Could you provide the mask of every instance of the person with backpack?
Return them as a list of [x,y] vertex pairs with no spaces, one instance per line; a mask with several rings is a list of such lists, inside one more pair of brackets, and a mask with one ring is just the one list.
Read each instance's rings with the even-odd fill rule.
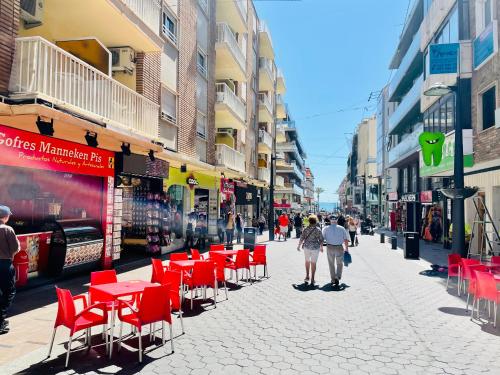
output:
[[299,251],[304,250],[306,274],[304,281],[307,285],[309,281],[309,276],[311,276],[310,285],[314,287],[315,281],[316,264],[321,250],[323,253],[323,244],[324,240],[322,232],[318,224],[318,218],[314,215],[310,215],[308,219],[309,226],[305,228],[301,235],[297,249]]

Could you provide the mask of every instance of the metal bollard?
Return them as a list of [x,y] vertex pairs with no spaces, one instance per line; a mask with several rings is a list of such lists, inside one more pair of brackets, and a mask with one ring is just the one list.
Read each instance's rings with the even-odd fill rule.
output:
[[396,250],[397,248],[397,238],[396,236],[392,236],[391,239],[391,248],[392,250]]
[[384,233],[380,233],[380,243],[385,243],[385,235]]

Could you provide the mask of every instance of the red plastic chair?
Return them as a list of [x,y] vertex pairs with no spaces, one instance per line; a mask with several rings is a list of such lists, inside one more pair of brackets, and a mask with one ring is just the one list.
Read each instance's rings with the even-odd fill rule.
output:
[[492,256],[490,260],[492,262],[490,263],[499,264],[500,266],[500,256]]
[[170,256],[170,261],[176,261],[185,260],[189,260],[189,258],[187,252],[183,252],[181,253],[171,253]]
[[[232,270],[236,271],[236,279],[237,283],[239,282],[238,271],[240,269],[246,269],[247,271],[247,283],[250,279],[250,271],[249,250],[247,249],[243,249],[245,250],[240,250],[237,252],[235,261],[229,260],[226,262],[225,267]],[[243,274],[242,277],[243,279]]]
[[163,265],[162,261],[159,259],[151,258],[152,264],[152,272],[151,283],[160,283],[162,282],[165,271],[168,267]]
[[479,319],[479,302],[483,299],[490,302],[493,302],[494,306],[494,326],[496,329],[496,321],[498,304],[500,301],[500,291],[497,290],[496,286],[496,282],[494,277],[491,273],[485,272],[476,272],[476,292],[472,307],[471,318],[473,320],[474,307],[477,303],[477,316]]
[[190,249],[191,255],[191,259],[194,260],[201,260],[201,256],[198,250],[196,249]]
[[206,288],[209,287],[213,288],[214,292],[213,299],[214,297],[214,305],[216,309],[216,303],[217,285],[215,275],[215,266],[213,261],[209,260],[210,261],[198,261],[194,263],[193,271],[191,275],[186,275],[183,280],[184,284],[191,290],[191,309],[193,309],[193,293],[195,288],[203,288],[203,294],[205,300],[206,298]]
[[480,264],[475,264],[473,265],[469,265],[468,268],[468,272],[470,272],[470,275],[468,288],[467,292],[466,311],[468,311],[468,310],[470,295],[475,295],[477,286],[476,280],[476,276],[477,272],[487,272],[488,268],[484,265]]
[[250,266],[254,266],[254,276],[255,280],[257,278],[256,274],[256,270],[258,265],[262,265],[264,268],[264,277],[268,277],[267,270],[266,246],[267,245],[256,245],[252,254],[250,254],[251,259],[250,262]]
[[460,269],[461,261],[462,257],[458,254],[449,254],[448,257],[448,276],[446,286],[447,290],[448,288],[450,277],[457,277],[457,284],[459,284]]
[[[70,330],[69,337],[68,347],[66,356],[65,367],[68,367],[71,345],[74,333],[82,330],[86,330],[86,342],[91,349],[91,328],[97,326],[103,325],[105,330],[107,330],[108,317],[106,303],[102,302],[89,305],[88,307],[85,295],[72,296],[71,292],[66,289],[61,289],[56,287],[56,291],[58,300],[58,311],[50,344],[49,349],[48,357],[50,357],[57,329],[60,326],[65,326]],[[83,308],[78,314],[76,311],[75,300],[82,300],[83,304]],[[106,353],[108,349],[108,335],[105,335]],[[96,309],[101,310],[102,316],[91,311]]]
[[218,251],[225,250],[224,244],[211,244],[210,247],[210,251]]
[[162,345],[165,345],[165,337],[164,333],[165,329],[164,322],[169,323],[170,332],[171,350],[173,354],[174,348],[172,330],[172,324],[170,302],[170,288],[165,285],[158,285],[160,286],[148,287],[145,288],[137,308],[125,301],[119,301],[123,308],[129,308],[132,312],[128,314],[123,314],[121,309],[119,310],[120,328],[118,350],[121,349],[122,334],[124,322],[130,324],[138,330],[139,352],[139,362],[142,363],[142,328],[144,325],[151,324],[162,321]]
[[[460,272],[460,280],[461,284],[462,284],[460,288],[464,287],[463,288],[464,292],[466,289],[466,281],[470,279],[471,275],[470,273],[469,266],[474,265],[480,264],[480,261],[477,259],[473,259],[463,258],[461,259]],[[459,293],[460,295],[460,290]]]
[[181,285],[181,272],[171,270],[165,271],[163,280],[162,281],[162,285],[170,285],[170,291],[169,295],[170,297],[171,311],[175,311],[179,313],[180,322],[181,322],[182,333],[185,333],[184,329],[182,312],[181,305],[180,289]]
[[226,258],[224,255],[220,254],[214,253],[212,258],[214,262],[215,266],[216,273],[217,289],[218,291],[218,285],[220,282],[223,283],[225,291],[226,301],[228,298],[227,287],[225,275],[225,270]]

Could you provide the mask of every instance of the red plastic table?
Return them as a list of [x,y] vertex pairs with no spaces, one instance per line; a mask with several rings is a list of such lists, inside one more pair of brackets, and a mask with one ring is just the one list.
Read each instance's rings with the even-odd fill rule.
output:
[[212,251],[212,253],[215,253],[226,256],[233,256],[237,255],[237,253],[241,250],[218,250],[216,251]]
[[[156,286],[159,284],[151,283],[146,281],[138,280],[132,280],[130,281],[126,281],[114,283],[104,284],[92,286],[89,289],[89,291],[95,290],[100,292],[108,296],[114,300],[117,300],[121,297],[136,295],[142,293],[146,287]],[[111,319],[110,338],[110,347],[109,358],[111,358],[112,354],[114,334],[115,312],[115,305],[113,302],[112,307]]]

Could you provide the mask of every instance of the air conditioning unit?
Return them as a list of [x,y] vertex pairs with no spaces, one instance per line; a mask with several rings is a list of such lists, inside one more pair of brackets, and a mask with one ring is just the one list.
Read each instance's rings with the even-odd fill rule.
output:
[[231,128],[221,128],[217,130],[217,133],[223,135],[228,135],[232,137],[234,134],[234,130]]
[[162,111],[161,113],[161,117],[162,119],[170,122],[174,124],[176,124],[176,117],[172,115]]
[[132,74],[136,67],[136,60],[135,51],[130,47],[114,47],[109,49],[112,55],[112,72],[126,72]]
[[35,27],[41,25],[43,18],[44,0],[21,0],[20,4],[21,10],[21,18],[24,22],[24,26],[27,28]]

